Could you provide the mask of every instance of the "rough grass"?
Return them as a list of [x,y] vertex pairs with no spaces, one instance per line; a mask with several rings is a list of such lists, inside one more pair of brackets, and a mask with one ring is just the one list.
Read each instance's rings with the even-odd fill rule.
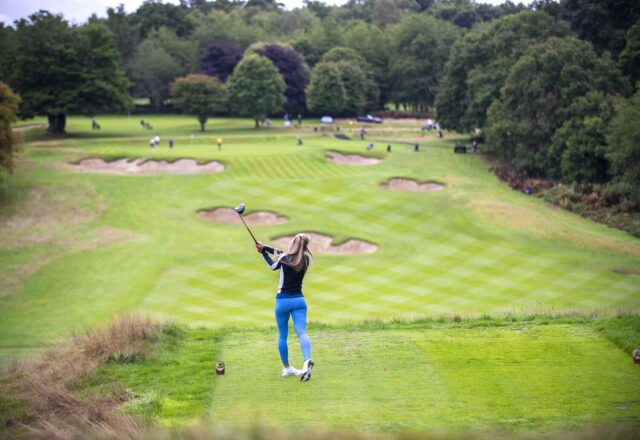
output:
[[23,434],[30,438],[57,439],[83,438],[88,435],[118,438],[134,438],[144,431],[144,423],[113,410],[128,398],[127,391],[116,382],[111,383],[101,394],[86,392],[85,382],[93,378],[98,369],[109,362],[134,361],[147,357],[151,352],[150,344],[156,341],[161,330],[168,327],[144,317],[123,316],[102,328],[92,328],[45,349],[34,359],[14,362],[8,369],[2,371],[0,377],[0,425],[2,432],[12,435]]

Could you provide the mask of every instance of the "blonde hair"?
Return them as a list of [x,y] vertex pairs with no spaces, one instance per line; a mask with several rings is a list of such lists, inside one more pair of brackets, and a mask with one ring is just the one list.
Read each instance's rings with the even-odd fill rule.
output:
[[307,269],[313,261],[314,257],[308,247],[310,241],[310,237],[307,234],[299,233],[291,241],[287,254],[291,258],[283,259],[282,262],[288,265],[298,272]]

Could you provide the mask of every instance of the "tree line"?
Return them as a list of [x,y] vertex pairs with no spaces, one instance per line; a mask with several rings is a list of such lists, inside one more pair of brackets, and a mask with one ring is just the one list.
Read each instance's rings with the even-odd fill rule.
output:
[[625,182],[640,183],[633,145],[621,146],[634,136],[623,132],[636,125],[627,122],[637,101],[637,82],[640,78],[640,5],[634,0],[601,1],[597,0],[537,0],[527,6],[508,2],[495,7],[466,0],[349,0],[344,6],[328,6],[319,1],[305,0],[304,7],[286,11],[274,0],[182,0],[179,6],[150,0],[129,14],[121,6],[108,9],[106,18],[91,16],[85,25],[70,25],[62,17],[43,10],[15,22],[13,27],[0,26],[0,78],[21,96],[20,116],[48,115],[50,132],[64,131],[65,115],[131,112],[134,99],[147,99],[156,113],[176,106],[197,116],[203,130],[208,116],[223,113],[253,117],[256,122],[274,113],[349,116],[390,107],[420,114],[435,113],[442,127],[473,134],[486,142],[486,149],[498,160],[527,175],[577,182],[607,182],[626,175]]

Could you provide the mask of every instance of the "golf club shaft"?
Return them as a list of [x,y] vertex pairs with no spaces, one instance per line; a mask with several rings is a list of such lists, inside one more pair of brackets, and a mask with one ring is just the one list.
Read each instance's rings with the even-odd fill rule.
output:
[[257,242],[256,238],[255,238],[245,222],[244,221],[242,217],[243,216],[239,214],[241,220],[250,234],[256,244]]

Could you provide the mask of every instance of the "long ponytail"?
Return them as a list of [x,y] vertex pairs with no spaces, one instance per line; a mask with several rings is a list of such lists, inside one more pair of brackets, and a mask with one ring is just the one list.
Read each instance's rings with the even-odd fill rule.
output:
[[295,271],[299,272],[308,268],[312,262],[314,257],[308,247],[311,238],[306,234],[300,233],[295,236],[292,240],[287,253],[287,258],[283,258],[282,262],[293,268]]

